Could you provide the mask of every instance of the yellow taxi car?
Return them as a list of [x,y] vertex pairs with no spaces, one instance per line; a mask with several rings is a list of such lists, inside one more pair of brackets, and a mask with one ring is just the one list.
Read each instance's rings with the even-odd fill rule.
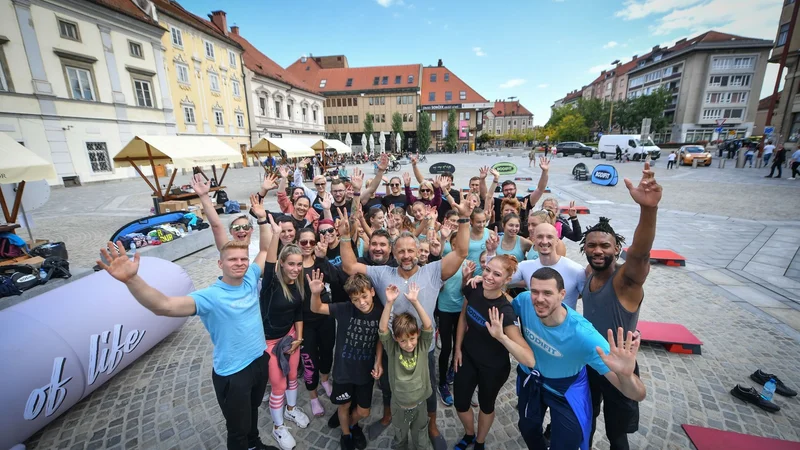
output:
[[703,146],[697,145],[687,145],[681,147],[678,154],[678,162],[682,165],[691,165],[694,160],[698,160],[698,165],[702,165],[709,166],[712,161],[712,157],[711,153],[707,152]]

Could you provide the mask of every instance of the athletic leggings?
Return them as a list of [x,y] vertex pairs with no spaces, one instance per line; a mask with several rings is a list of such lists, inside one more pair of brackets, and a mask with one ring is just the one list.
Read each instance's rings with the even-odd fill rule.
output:
[[[295,391],[293,397],[296,402],[296,397],[298,369],[300,357],[300,351],[295,351],[289,358],[290,373],[286,376],[280,368],[279,359],[273,355],[273,349],[282,338],[279,339],[267,340],[267,351],[270,355],[269,364],[269,381],[271,386],[270,401],[270,409],[279,409],[283,407],[285,395],[289,391]],[[288,334],[296,339],[297,334],[293,325]],[[289,406],[294,406],[292,401]]]
[[460,316],[460,312],[454,312],[454,313],[439,311],[439,332],[441,343],[441,348],[438,360],[439,366],[439,385],[444,385],[447,381],[447,374],[452,365],[451,358],[452,348],[454,347],[456,331],[458,322]]
[[499,367],[492,367],[481,364],[466,351],[462,351],[462,365],[457,369],[454,382],[454,404],[457,412],[462,413],[467,411],[471,405],[471,399],[476,387],[478,388],[478,399],[481,412],[488,415],[494,412],[496,399],[501,389],[507,380],[510,373],[510,363],[508,356],[504,358],[505,363]]
[[304,322],[304,342],[300,354],[302,359],[304,370],[303,376],[305,385],[308,391],[313,391],[317,389],[319,383],[320,373],[325,374],[329,374],[333,363],[333,355],[335,339],[335,319],[329,316],[322,319],[312,320]]

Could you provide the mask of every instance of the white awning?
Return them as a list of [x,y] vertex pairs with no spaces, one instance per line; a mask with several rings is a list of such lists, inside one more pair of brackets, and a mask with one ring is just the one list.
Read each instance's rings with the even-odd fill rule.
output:
[[296,158],[313,157],[315,153],[305,140],[301,138],[277,138],[263,137],[259,142],[248,151],[248,153],[256,153],[268,155],[271,154],[279,154],[284,151],[287,158]]
[[52,163],[49,162],[32,151],[20,144],[6,133],[0,133],[0,183],[6,184],[17,183],[24,181],[34,181],[57,178],[57,174]]
[[333,148],[340,154],[351,153],[350,147],[338,140],[332,139],[326,139],[310,137],[303,137],[299,138],[293,138],[302,142],[316,152],[322,152],[328,148]]
[[333,139],[323,139],[323,141],[326,145],[326,147],[335,149],[338,154],[347,154],[352,153],[351,148],[344,143],[339,140]]
[[207,136],[135,136],[113,159],[115,167],[131,167],[131,161],[138,166],[149,165],[151,155],[155,165],[171,164],[178,168],[184,168],[188,169],[198,166],[220,165],[238,163],[242,163],[242,155],[231,147],[215,137]]

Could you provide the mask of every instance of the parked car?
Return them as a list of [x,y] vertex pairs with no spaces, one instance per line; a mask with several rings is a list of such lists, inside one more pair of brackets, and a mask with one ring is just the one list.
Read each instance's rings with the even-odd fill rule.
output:
[[561,142],[556,147],[557,153],[565,154],[563,155],[568,156],[575,154],[581,154],[587,157],[592,157],[594,153],[598,150],[594,147],[587,146],[579,142]]
[[711,153],[707,152],[703,146],[695,145],[686,145],[681,147],[680,148],[678,154],[678,164],[683,165],[691,165],[694,160],[698,160],[698,165],[702,165],[709,166],[712,161],[712,157]]
[[617,145],[620,148],[623,154],[627,151],[631,159],[635,161],[643,160],[649,154],[652,160],[657,160],[661,155],[661,149],[653,143],[651,139],[641,140],[639,135],[618,135],[608,134],[601,137],[598,145],[599,149],[600,157],[604,159],[608,158],[615,159]]

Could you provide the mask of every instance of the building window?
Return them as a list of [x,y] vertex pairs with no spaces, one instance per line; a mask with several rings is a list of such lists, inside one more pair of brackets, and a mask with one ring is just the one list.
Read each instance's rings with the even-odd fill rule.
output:
[[402,78],[402,76],[398,75],[395,78],[395,84],[401,84]]
[[450,74],[446,72],[444,75],[444,80],[445,82],[449,82],[450,76]]
[[435,101],[436,99],[436,97],[435,92],[430,92],[429,95],[429,101]]
[[183,48],[182,32],[180,29],[171,26],[170,28],[172,45],[178,47]]
[[320,81],[319,88],[324,88],[326,85],[327,80],[325,79],[323,79]]
[[349,115],[348,118],[348,122],[349,124],[353,124],[354,122],[354,117],[351,115]]
[[436,121],[436,113],[432,113],[430,114],[431,118],[431,123],[435,123]]
[[0,60],[0,91],[10,91],[10,89],[5,75],[4,58],[3,58],[1,59]]
[[466,100],[466,91],[461,91],[460,90],[459,95],[460,100]]
[[459,115],[459,120],[463,120],[465,119],[465,115],[464,112],[460,112]]
[[59,33],[62,38],[68,39],[81,42],[78,26],[77,23],[69,21],[62,19],[58,19]]
[[733,59],[733,69],[748,69],[753,66],[754,58],[750,57],[738,57]]
[[359,117],[360,116],[356,115],[354,117],[354,123],[357,124],[359,123]]
[[219,127],[223,127],[224,125],[224,118],[223,111],[221,110],[214,110],[215,124]]
[[331,124],[331,118],[330,116],[326,116],[325,121],[326,124]]
[[380,77],[376,76],[373,81],[373,85],[379,85],[380,81]]
[[787,40],[789,28],[790,28],[790,24],[787,23],[780,26],[779,31],[778,37],[776,43],[776,47],[779,47],[785,45]]
[[150,82],[142,80],[134,79],[134,84],[137,106],[144,107],[153,107],[152,93],[151,86]]
[[241,113],[236,113],[236,117],[237,123],[238,128],[243,128],[245,127],[244,120],[244,115]]
[[73,99],[81,100],[94,101],[96,100],[92,81],[92,75],[90,71],[85,69],[67,66],[66,70]]
[[358,99],[359,98],[355,97],[353,99],[353,106],[358,106]]
[[106,144],[105,142],[87,142],[86,147],[91,166],[93,172],[112,172],[112,167]]
[[445,94],[445,101],[452,101],[452,91],[446,91]]
[[352,105],[352,101],[353,99],[351,98],[347,98],[347,106],[354,106]]
[[184,119],[186,124],[195,124],[196,122],[195,115],[195,111],[193,107],[189,106],[183,106]]
[[219,79],[217,75],[213,73],[209,73],[209,75],[210,89],[215,92],[219,92],[220,90]]
[[307,109],[304,105],[301,109],[301,117],[303,122],[306,122],[307,120]]
[[435,83],[437,78],[436,73],[431,73],[430,77],[430,81]]
[[229,64],[231,68],[236,68],[237,66],[237,56],[235,52],[229,50],[228,52],[229,58]]
[[313,109],[312,112],[313,123],[317,124],[317,110]]
[[465,113],[465,120],[470,120],[471,116],[470,112],[468,111],[466,112]]
[[385,114],[381,114],[380,117],[381,115],[381,122],[384,123],[386,122],[386,119]]
[[721,118],[722,114],[722,110],[718,109],[704,109],[703,112],[702,116],[703,120],[711,120]]
[[337,116],[337,124],[343,124],[343,116]]
[[409,75],[408,78],[408,84],[413,84],[414,82],[414,77],[413,75]]
[[232,87],[233,95],[236,97],[240,97],[241,93],[240,92],[240,84],[238,81],[234,80],[232,82]]
[[723,70],[728,69],[730,68],[731,60],[730,58],[714,58],[712,62],[712,68],[716,70]]
[[374,100],[376,100],[372,97],[370,97],[369,100],[369,105],[373,105],[374,104]]
[[388,76],[383,76],[381,82],[382,85],[388,85]]
[[287,119],[291,120],[292,118],[293,102],[289,101],[287,103]]
[[743,116],[743,109],[726,109],[723,114],[723,118],[729,119],[727,118],[741,119]]
[[275,103],[275,108],[276,118],[280,119],[281,117],[281,102],[278,100],[276,100]]
[[215,53],[213,43],[208,41],[204,41],[205,50],[205,54],[206,58],[213,60],[215,59]]
[[132,57],[135,57],[140,59],[144,59],[143,53],[143,49],[141,44],[136,42],[130,41],[128,41],[129,47],[129,52]]
[[189,70],[188,65],[176,63],[176,70],[177,78],[180,83],[186,84],[190,84],[189,74]]
[[267,114],[267,98],[263,96],[259,96],[258,98],[260,114],[262,116],[266,116]]
[[733,75],[730,79],[730,86],[740,86],[745,87],[750,85],[750,79],[751,79],[750,75]]
[[346,87],[351,87],[353,82],[353,80],[352,78],[348,78],[346,82]]
[[342,107],[342,100],[341,98],[337,98],[336,101],[336,106],[338,107]]
[[413,122],[413,113],[409,113],[408,116],[408,120],[409,122]]

